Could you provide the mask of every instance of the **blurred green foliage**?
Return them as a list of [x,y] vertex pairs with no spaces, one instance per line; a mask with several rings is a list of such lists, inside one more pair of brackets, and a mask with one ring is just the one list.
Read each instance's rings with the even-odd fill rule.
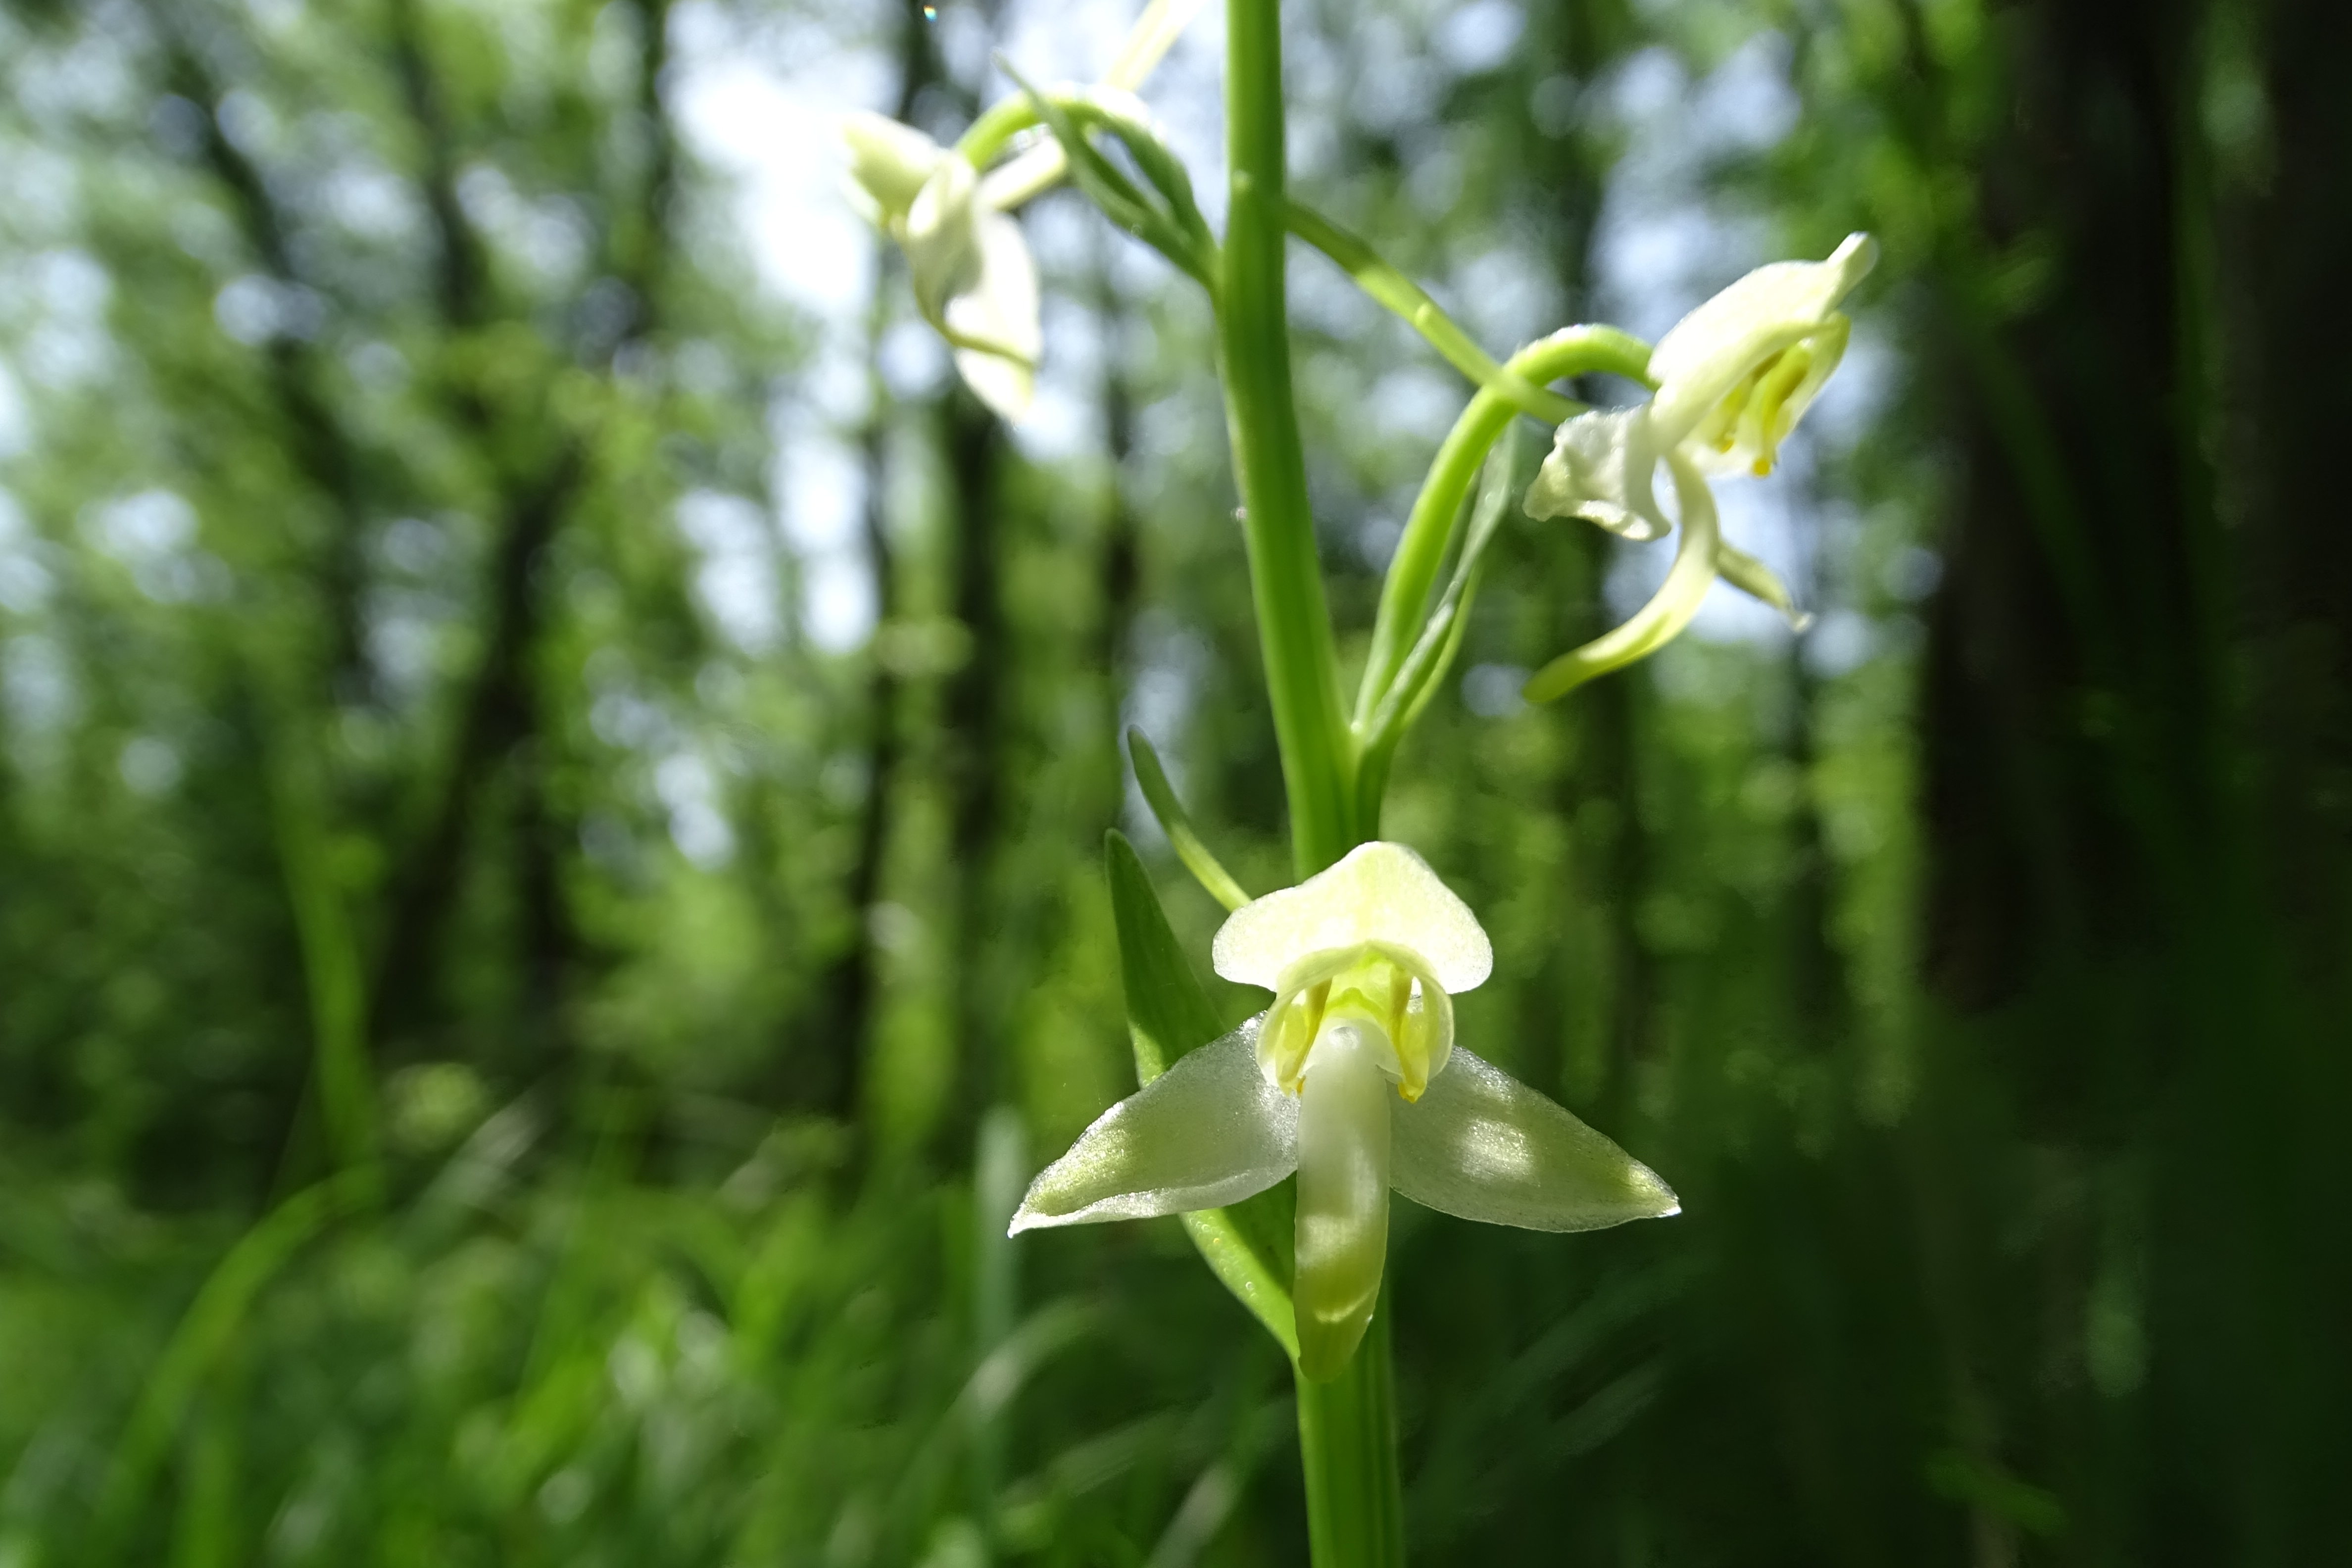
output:
[[[697,59],[881,61],[901,111],[956,129],[982,9],[405,0],[348,6],[18,0],[0,16],[0,1563],[1275,1563],[1304,1556],[1285,1365],[1169,1222],[1003,1239],[1029,1167],[1133,1085],[1101,834],[1147,823],[1124,783],[1121,719],[1147,727],[1209,844],[1252,890],[1286,881],[1288,858],[1202,313],[1108,237],[1046,250],[1087,440],[1025,447],[920,376],[827,390],[824,342],[887,346],[909,308],[887,276],[866,323],[808,320],[764,291],[733,193],[677,128]],[[1570,1239],[1475,1228],[1399,1205],[1391,1265],[1410,1527],[1423,1562],[1654,1564],[2335,1562],[2348,1375],[2344,963],[2352,926],[2352,563],[2331,458],[2347,412],[2346,13],[2305,0],[1319,4],[1291,6],[1300,188],[1495,335],[1599,315],[1603,244],[1648,200],[1762,253],[1821,255],[1851,226],[1885,237],[1885,279],[1858,303],[1876,396],[1785,475],[1820,630],[1681,646],[1550,710],[1509,700],[1522,672],[1607,624],[1615,545],[1570,528],[1506,528],[1462,664],[1401,757],[1384,831],[1423,850],[1495,934],[1496,981],[1461,1000],[1463,1038],[1619,1139],[1684,1195],[1677,1221]],[[1460,389],[1412,338],[1306,254],[1294,269],[1303,409],[1337,616],[1359,659],[1387,540]],[[843,651],[803,615],[817,563],[775,520],[825,422],[858,467],[878,625]],[[1222,910],[1147,842],[1177,934],[1200,956]],[[1692,300],[1754,257],[1703,258]]]

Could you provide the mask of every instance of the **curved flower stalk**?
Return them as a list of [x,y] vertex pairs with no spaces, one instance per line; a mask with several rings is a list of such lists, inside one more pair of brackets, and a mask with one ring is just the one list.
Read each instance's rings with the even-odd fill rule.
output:
[[1855,233],[1822,262],[1780,262],[1752,271],[1686,315],[1657,344],[1647,367],[1656,392],[1647,403],[1622,411],[1586,413],[1564,423],[1524,502],[1531,518],[1580,517],[1632,540],[1659,539],[1671,529],[1654,491],[1655,470],[1665,464],[1685,528],[1675,561],[1658,594],[1623,626],[1546,665],[1527,684],[1528,700],[1547,700],[1657,649],[1685,627],[1717,575],[1804,625],[1784,584],[1762,563],[1721,541],[1709,481],[1716,477],[1769,474],[1780,448],[1843,356],[1851,323],[1835,307],[1875,263],[1875,241]]
[[1297,1173],[1294,1306],[1300,1367],[1309,1378],[1328,1379],[1347,1365],[1371,1319],[1384,1267],[1390,1190],[1455,1216],[1538,1230],[1576,1231],[1679,1212],[1677,1198],[1654,1173],[1547,1098],[1454,1044],[1452,996],[1484,983],[1493,967],[1490,943],[1473,914],[1411,848],[1375,841],[1300,884],[1244,904],[1219,930],[1213,954],[1220,975],[1275,991],[1274,1005],[1218,1041],[1193,1052],[1104,1115],[1034,1181],[1011,1226],[1012,1231],[1179,1213],[1233,1204]]
[[[958,372],[977,396],[1002,417],[1017,422],[1028,412],[1042,342],[1036,266],[1011,211],[1052,185],[1067,169],[1061,147],[1048,140],[983,176],[987,154],[940,146],[923,132],[883,115],[860,110],[843,117],[841,132],[848,151],[854,201],[906,254],[919,310],[952,348]],[[1155,68],[1204,0],[1153,0],[1138,22],[1105,79],[1108,89],[1132,89]]]

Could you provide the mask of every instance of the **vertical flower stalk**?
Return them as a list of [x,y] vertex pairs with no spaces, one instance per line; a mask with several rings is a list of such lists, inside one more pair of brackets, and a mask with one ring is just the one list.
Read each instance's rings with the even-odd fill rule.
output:
[[[1353,809],[1353,743],[1342,706],[1333,640],[1317,552],[1292,386],[1285,277],[1287,227],[1279,0],[1228,0],[1227,127],[1230,206],[1218,299],[1219,340],[1228,417],[1266,678],[1290,810],[1296,866],[1303,879],[1340,859],[1361,837]],[[1297,1379],[1298,1418],[1312,1555],[1317,1568],[1403,1568],[1402,1482],[1396,1459],[1391,1352],[1383,1311],[1381,1325],[1333,1379]]]
[[1263,656],[1290,810],[1297,868],[1303,878],[1334,862],[1360,839],[1351,805],[1352,749],[1341,704],[1335,651],[1316,547],[1291,377],[1284,267],[1287,226],[1279,9],[1276,0],[1228,0],[1227,128],[1230,205],[1217,304],[1221,366]]

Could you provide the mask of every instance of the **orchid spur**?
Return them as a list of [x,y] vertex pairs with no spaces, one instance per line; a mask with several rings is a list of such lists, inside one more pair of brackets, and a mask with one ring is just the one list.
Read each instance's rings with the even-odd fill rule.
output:
[[1409,847],[1374,841],[1299,884],[1244,904],[1217,932],[1213,955],[1219,974],[1275,992],[1272,1007],[1187,1057],[1105,1114],[1032,1184],[1011,1231],[1181,1213],[1234,1204],[1297,1173],[1294,1308],[1300,1368],[1310,1379],[1328,1379],[1347,1365],[1371,1319],[1385,1264],[1389,1191],[1462,1218],[1548,1231],[1576,1231],[1679,1212],[1677,1198],[1655,1174],[1554,1102],[1454,1043],[1452,996],[1484,983],[1492,969],[1491,945],[1472,912]]
[[1877,247],[1868,236],[1854,233],[1822,262],[1779,262],[1754,269],[1690,312],[1660,340],[1648,363],[1654,395],[1629,410],[1584,413],[1559,426],[1553,448],[1525,497],[1525,510],[1535,519],[1578,516],[1634,541],[1659,538],[1671,529],[1654,493],[1654,471],[1663,461],[1675,492],[1684,535],[1665,582],[1644,607],[1617,629],[1550,662],[1527,683],[1528,699],[1545,701],[1654,651],[1685,628],[1717,575],[1804,624],[1787,588],[1766,564],[1721,540],[1711,478],[1770,473],[1783,443],[1843,356],[1851,323],[1835,307],[1875,263]]

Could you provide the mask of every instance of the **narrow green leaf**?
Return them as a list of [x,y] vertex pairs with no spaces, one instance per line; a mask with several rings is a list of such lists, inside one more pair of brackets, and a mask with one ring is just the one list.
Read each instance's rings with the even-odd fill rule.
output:
[[1169,217],[1201,254],[1213,252],[1214,245],[1205,219],[1199,208],[1187,166],[1168,146],[1141,103],[1131,95],[1108,88],[1066,94],[1061,100],[1083,133],[1100,129],[1116,137],[1134,161],[1135,166],[1163,199]]
[[1402,319],[1468,379],[1532,416],[1555,426],[1583,410],[1584,405],[1529,382],[1510,367],[1497,363],[1415,282],[1380,255],[1365,240],[1294,198],[1287,203],[1286,216],[1289,230],[1340,267],[1374,300]]
[[[204,1384],[247,1321],[253,1303],[300,1250],[337,1218],[373,1202],[374,1194],[364,1172],[346,1172],[294,1194],[247,1230],[217,1263],[186,1309],[161,1353],[145,1373],[139,1399],[115,1447],[98,1512],[101,1541],[112,1544],[114,1535],[138,1516],[134,1502],[147,1492]],[[100,1552],[100,1560],[118,1560],[110,1550]]]
[[1298,1354],[1295,1312],[1289,1289],[1293,1184],[1286,1182],[1241,1203],[1223,1208],[1187,1212],[1178,1216],[1196,1248],[1214,1274],[1295,1362]]
[[[1173,934],[1142,862],[1129,840],[1114,829],[1106,835],[1106,868],[1118,943],[1132,1046],[1139,1081],[1148,1084],[1181,1057],[1226,1032]],[[1235,1205],[1185,1214],[1181,1217],[1197,1249],[1222,1282],[1295,1359],[1297,1349],[1290,1292],[1293,1198],[1287,1182]]]
[[309,995],[313,1043],[313,1083],[327,1142],[338,1170],[352,1172],[360,1186],[379,1193],[383,1185],[374,1088],[365,1033],[366,1007],[362,958],[344,900],[331,872],[320,767],[289,701],[276,702],[264,740],[268,803]]
[[1139,728],[1130,727],[1127,734],[1136,778],[1148,804],[1181,861],[1204,889],[1230,911],[1249,901],[1250,896],[1222,865],[1200,837],[1172,788],[1149,739]]
[[1183,1055],[1221,1037],[1225,1031],[1174,937],[1142,862],[1126,837],[1114,829],[1106,836],[1107,875],[1118,936],[1129,1026],[1139,1083],[1149,1083]]

